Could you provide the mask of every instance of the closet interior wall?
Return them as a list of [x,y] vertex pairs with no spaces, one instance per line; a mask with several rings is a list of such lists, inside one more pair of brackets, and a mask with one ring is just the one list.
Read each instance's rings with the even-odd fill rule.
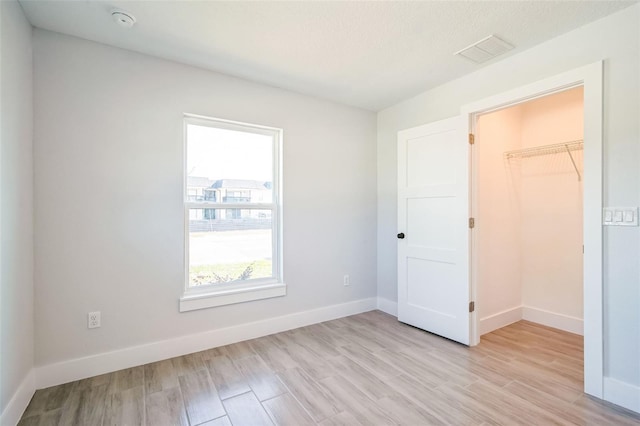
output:
[[[476,176],[477,218],[476,239],[477,307],[480,320],[480,333],[484,334],[522,318],[553,325],[558,318],[575,325],[570,331],[576,332],[583,319],[583,254],[582,250],[583,238],[582,183],[568,153],[549,154],[523,158],[505,159],[505,152],[583,139],[583,89],[579,87],[478,117],[476,131]],[[573,158],[582,176],[583,151],[572,151]]]

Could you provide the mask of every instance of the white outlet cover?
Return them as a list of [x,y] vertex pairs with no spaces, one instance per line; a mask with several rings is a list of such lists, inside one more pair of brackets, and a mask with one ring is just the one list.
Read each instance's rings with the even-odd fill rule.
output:
[[100,311],[96,311],[94,312],[89,312],[87,316],[87,325],[89,329],[98,328],[101,326],[101,315]]

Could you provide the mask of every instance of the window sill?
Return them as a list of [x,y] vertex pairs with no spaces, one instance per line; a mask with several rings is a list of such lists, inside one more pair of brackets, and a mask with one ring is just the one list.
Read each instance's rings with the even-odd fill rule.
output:
[[179,312],[185,312],[202,309],[264,299],[283,296],[286,296],[286,284],[282,283],[274,283],[270,284],[266,284],[249,287],[216,289],[205,293],[200,292],[189,294],[188,290],[180,300],[179,307]]

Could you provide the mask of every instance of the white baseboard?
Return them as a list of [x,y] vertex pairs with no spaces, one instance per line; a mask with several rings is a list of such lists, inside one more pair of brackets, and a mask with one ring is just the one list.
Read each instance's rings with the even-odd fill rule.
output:
[[16,425],[19,421],[27,407],[36,390],[36,374],[34,369],[31,369],[18,388],[5,408],[0,415],[0,425],[6,426],[11,425]]
[[522,306],[522,319],[562,330],[576,334],[583,335],[583,319],[540,309],[527,306]]
[[633,385],[608,377],[604,377],[604,400],[636,412],[640,414],[640,386]]
[[36,372],[36,384],[38,389],[49,387],[81,379],[183,355],[259,337],[338,318],[377,309],[377,298],[368,298],[354,301],[276,317],[239,325],[180,337],[69,360],[37,367]]
[[384,312],[396,317],[397,317],[398,312],[397,307],[397,302],[385,298],[379,297],[377,299],[377,309]]
[[484,318],[480,319],[479,324],[479,329],[480,335],[483,335],[521,320],[523,316],[522,311],[522,306],[518,306],[495,314]]

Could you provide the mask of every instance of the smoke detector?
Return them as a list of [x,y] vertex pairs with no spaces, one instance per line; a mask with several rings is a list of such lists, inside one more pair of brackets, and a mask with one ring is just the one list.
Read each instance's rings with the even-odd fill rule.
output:
[[463,57],[476,63],[482,63],[502,54],[514,48],[514,46],[495,36],[496,35],[491,35],[476,42],[465,48],[454,53],[454,55],[458,55]]
[[116,23],[125,28],[131,28],[136,22],[136,18],[130,13],[126,11],[118,9],[116,9],[111,12],[112,17]]

